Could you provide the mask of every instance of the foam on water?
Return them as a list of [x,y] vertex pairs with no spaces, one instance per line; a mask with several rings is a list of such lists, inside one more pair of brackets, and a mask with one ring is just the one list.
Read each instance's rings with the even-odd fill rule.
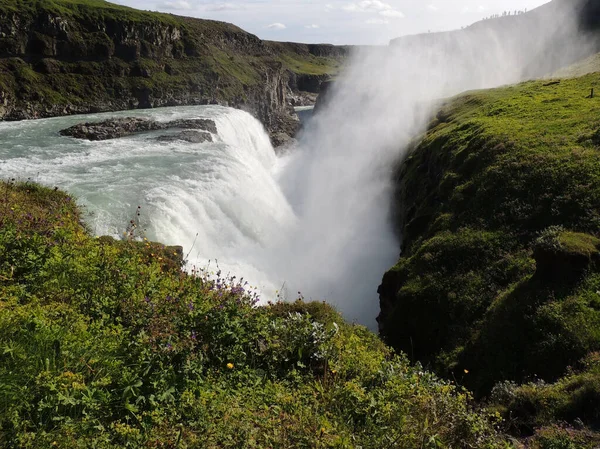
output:
[[[0,123],[0,178],[32,179],[47,185],[58,186],[74,194],[90,214],[89,222],[97,235],[119,236],[134,217],[138,206],[142,206],[141,225],[148,238],[166,243],[183,245],[190,254],[191,263],[203,267],[211,260],[218,259],[221,269],[250,279],[262,287],[265,295],[272,297],[279,281],[271,279],[261,268],[259,253],[281,235],[296,219],[273,174],[277,159],[268,137],[261,124],[246,112],[220,107],[211,106],[179,108],[73,117],[14,123]],[[59,136],[58,131],[77,123],[131,115],[163,121],[184,118],[210,118],[215,120],[219,132],[214,143],[192,144],[178,141],[166,143],[156,142],[154,133],[101,142],[87,142]]]
[[[352,163],[347,160],[349,153],[323,138],[327,133],[317,132],[318,139],[306,139],[293,151],[278,158],[261,123],[245,112],[216,106],[200,106],[93,115],[14,123],[0,123],[0,178],[28,179],[64,189],[75,195],[89,213],[88,221],[97,235],[121,236],[141,205],[140,225],[149,239],[184,247],[191,267],[204,268],[217,259],[221,271],[246,279],[259,288],[265,301],[275,299],[277,291],[283,291],[286,299],[294,300],[300,290],[306,299],[331,301],[349,318],[375,328],[377,286],[385,269],[393,263],[398,251],[386,214],[387,207],[380,208],[381,203],[389,204],[389,174],[368,168],[370,158],[365,154]],[[127,116],[145,117],[160,121],[190,118],[212,118],[216,123],[218,131],[213,143],[159,142],[155,138],[163,132],[148,133],[102,142],[88,142],[60,136],[58,131],[78,123]],[[310,119],[306,135],[310,134],[315,121]],[[356,200],[367,197],[369,201]]]

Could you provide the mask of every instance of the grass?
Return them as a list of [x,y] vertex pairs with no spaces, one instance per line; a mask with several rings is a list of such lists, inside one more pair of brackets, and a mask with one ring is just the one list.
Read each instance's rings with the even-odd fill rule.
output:
[[223,276],[215,267],[212,275],[205,270],[181,271],[181,250],[139,240],[129,226],[124,241],[93,237],[86,229],[75,201],[63,192],[28,183],[1,182],[0,187],[0,446],[7,448],[86,447],[112,448],[167,447],[232,448],[320,448],[443,447],[486,448],[507,447],[494,428],[497,416],[484,410],[475,411],[470,394],[452,383],[440,379],[396,355],[373,334],[362,327],[346,324],[335,310],[323,303],[279,303],[257,308],[257,293],[242,279]]
[[[387,273],[381,286],[383,338],[395,348],[474,389],[478,397],[488,395],[497,382],[508,381],[519,383],[540,379],[549,382],[566,382],[562,377],[590,353],[600,350],[600,318],[598,248],[600,227],[600,97],[589,98],[590,90],[600,83],[599,73],[572,79],[532,81],[496,89],[469,92],[444,102],[425,134],[414,145],[413,151],[398,171],[398,207],[403,211],[398,230],[404,236],[404,251],[397,265]],[[581,417],[586,425],[593,426],[594,422]],[[563,395],[573,400],[567,388]]]
[[[574,428],[561,429],[554,427],[557,419],[563,422],[584,422],[593,423],[597,429],[600,424],[600,415],[596,405],[600,398],[600,367],[598,353],[592,353],[565,377],[554,383],[547,383],[539,381],[519,385],[509,382],[500,383],[494,389],[491,395],[490,401],[492,408],[502,415],[507,417],[507,425],[515,426],[517,431],[525,434],[548,433],[544,429],[549,427],[554,435],[553,439],[566,439],[572,443],[577,440],[581,440],[578,447],[596,447],[600,440],[598,434],[583,432],[580,425],[578,433]],[[564,438],[570,433],[570,438]]]
[[76,19],[84,19],[103,20],[107,19],[122,20],[138,22],[158,21],[172,25],[178,25],[179,21],[173,15],[138,10],[106,1],[102,0],[0,0],[0,10],[19,13],[19,15],[32,14],[38,14],[40,10],[56,14],[70,16]]

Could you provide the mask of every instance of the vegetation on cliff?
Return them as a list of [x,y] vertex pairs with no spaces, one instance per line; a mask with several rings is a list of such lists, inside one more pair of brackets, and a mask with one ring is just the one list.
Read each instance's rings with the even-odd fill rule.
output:
[[403,211],[400,230],[403,236],[403,252],[397,265],[386,274],[380,289],[382,312],[379,319],[384,340],[399,350],[473,389],[478,396],[493,394],[509,418],[524,418],[517,426],[530,432],[536,426],[562,420],[594,427],[600,425],[600,377],[595,352],[600,350],[600,157],[600,98],[589,94],[600,81],[600,75],[594,74],[575,79],[533,81],[498,89],[470,92],[447,101],[398,172],[398,203]]
[[0,183],[0,446],[7,448],[91,447],[322,448],[464,447],[479,448],[503,447],[488,412],[473,412],[469,394],[396,356],[366,329],[344,323],[338,314],[325,304],[302,302],[256,307],[257,294],[243,280],[201,270],[188,274],[181,270],[182,251],[141,240],[135,242],[135,218],[121,240],[91,237],[81,224],[80,210],[67,194],[32,184]]
[[66,114],[192,104],[218,103],[243,108],[253,113],[271,131],[290,131],[286,92],[290,85],[297,88],[299,80],[325,76],[338,70],[349,53],[350,48],[321,45],[284,44],[265,42],[231,24],[137,10],[99,0],[0,0],[0,118],[11,119],[46,117]]

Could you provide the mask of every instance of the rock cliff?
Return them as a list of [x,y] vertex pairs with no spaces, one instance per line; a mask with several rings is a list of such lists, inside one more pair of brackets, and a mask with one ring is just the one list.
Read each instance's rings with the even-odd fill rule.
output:
[[293,133],[296,125],[288,98],[291,89],[318,89],[319,80],[338,70],[350,48],[321,45],[286,44],[266,42],[230,24],[141,11],[97,0],[44,0],[33,2],[21,0],[6,0],[0,3],[0,119],[15,120],[81,113],[180,105],[221,104],[247,110],[261,120],[269,131]]

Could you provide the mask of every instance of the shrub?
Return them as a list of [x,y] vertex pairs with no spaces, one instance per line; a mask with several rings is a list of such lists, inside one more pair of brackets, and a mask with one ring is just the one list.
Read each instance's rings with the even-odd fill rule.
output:
[[247,290],[247,283],[234,277],[209,276],[199,272],[188,273],[167,265],[160,251],[169,250],[152,243],[91,238],[80,223],[78,210],[65,194],[40,187],[9,183],[0,185],[6,196],[0,207],[15,213],[2,215],[0,227],[0,446],[8,448],[80,447],[121,448],[157,447],[256,448],[444,447],[493,448],[503,445],[494,428],[495,418],[486,412],[475,412],[469,394],[395,355],[374,335],[363,328],[347,324],[327,305],[300,302],[259,307],[257,292]]

